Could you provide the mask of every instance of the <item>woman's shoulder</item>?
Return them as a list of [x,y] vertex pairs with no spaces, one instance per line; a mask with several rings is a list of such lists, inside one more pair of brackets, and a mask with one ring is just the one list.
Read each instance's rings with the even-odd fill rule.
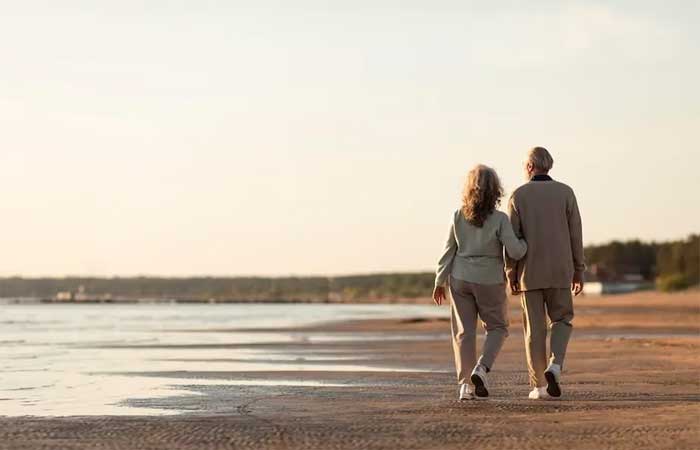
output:
[[505,212],[498,210],[494,210],[493,214],[491,215],[491,219],[498,222],[509,221],[509,217],[508,216]]
[[501,229],[506,226],[511,226],[510,219],[508,215],[502,211],[496,209],[493,214],[489,218],[492,224],[492,226],[500,230]]

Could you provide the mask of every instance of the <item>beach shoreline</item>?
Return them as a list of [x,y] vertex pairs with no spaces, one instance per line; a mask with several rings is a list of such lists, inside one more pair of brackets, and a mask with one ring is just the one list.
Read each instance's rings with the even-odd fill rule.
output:
[[[314,360],[306,370],[227,372],[207,369],[207,358],[201,360],[201,370],[188,372],[164,371],[138,374],[123,370],[127,376],[149,376],[193,381],[189,392],[168,397],[128,399],[126,406],[174,411],[173,416],[0,417],[0,449],[14,450],[115,448],[132,449],[268,448],[273,449],[450,449],[455,448],[541,449],[544,438],[547,446],[574,449],[696,449],[700,439],[700,299],[696,292],[681,294],[648,293],[577,299],[577,316],[564,379],[565,396],[561,401],[535,402],[526,399],[528,390],[517,299],[511,299],[511,334],[492,373],[492,399],[486,402],[458,402],[449,337],[449,320],[444,317],[360,320],[286,328],[287,333],[355,333],[359,339],[343,341],[303,341],[275,345],[276,350],[302,349],[309,355],[349,358],[346,362],[384,368],[388,370],[349,371],[313,370]],[[361,340],[368,332],[387,339]],[[195,383],[205,378],[207,386]],[[200,330],[219,333],[226,330]]]

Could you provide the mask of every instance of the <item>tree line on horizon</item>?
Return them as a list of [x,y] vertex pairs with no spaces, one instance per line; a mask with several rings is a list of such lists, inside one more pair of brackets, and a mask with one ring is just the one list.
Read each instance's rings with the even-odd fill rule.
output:
[[601,245],[592,245],[585,248],[586,261],[589,269],[596,278],[601,281],[619,281],[631,276],[637,276],[643,280],[655,284],[658,289],[665,291],[673,291],[685,289],[700,284],[700,234],[691,234],[686,239],[661,243],[633,240],[624,242],[616,241]]
[[[60,292],[83,292],[86,298],[107,300],[114,299],[169,299],[199,301],[305,301],[324,302],[371,301],[430,296],[434,281],[434,274],[430,272],[414,273],[387,273],[330,277],[200,277],[178,278],[154,277],[102,278],[92,277],[42,278],[26,278],[18,277],[0,278],[0,298],[30,298],[53,299]],[[632,278],[656,284],[659,289],[670,291],[688,288],[700,284],[700,235],[692,234],[687,239],[662,243],[647,243],[635,240],[625,242],[615,241],[606,244],[587,246],[585,252],[588,266],[591,271],[589,277],[605,282],[613,282]]]

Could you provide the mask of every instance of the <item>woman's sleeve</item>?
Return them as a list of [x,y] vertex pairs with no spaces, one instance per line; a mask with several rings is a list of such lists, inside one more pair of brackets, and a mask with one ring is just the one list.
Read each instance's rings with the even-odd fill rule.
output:
[[451,272],[453,262],[457,249],[457,242],[454,233],[454,217],[451,224],[450,223],[449,233],[441,256],[438,262],[437,271],[436,269],[435,287],[440,286],[444,287]]
[[510,221],[507,216],[504,215],[501,221],[499,237],[506,251],[508,257],[512,258],[514,260],[519,260],[524,257],[527,251],[527,244],[524,239],[520,239],[516,236]]

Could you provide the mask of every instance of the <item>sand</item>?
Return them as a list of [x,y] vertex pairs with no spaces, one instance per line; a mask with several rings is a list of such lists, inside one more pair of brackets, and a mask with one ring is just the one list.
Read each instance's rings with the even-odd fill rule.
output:
[[[153,375],[227,380],[245,378],[271,380],[271,386],[200,386],[198,394],[156,399],[133,399],[132,405],[187,411],[179,416],[133,417],[0,418],[0,449],[247,449],[519,449],[700,449],[700,292],[671,295],[655,293],[577,299],[574,336],[570,348],[563,385],[565,396],[560,401],[531,401],[526,398],[528,390],[518,303],[513,298],[511,335],[492,373],[492,398],[487,401],[458,402],[447,321],[438,319],[365,321],[319,326],[314,330],[373,331],[392,336],[405,335],[416,339],[363,342],[314,343],[314,350],[322,354],[357,357],[359,363],[368,359],[388,367],[412,369],[406,372],[329,372],[325,371],[240,373],[208,372],[204,361],[200,372],[159,373]],[[328,386],[274,386],[276,378],[326,382]],[[312,344],[300,343],[287,344],[288,349]]]

